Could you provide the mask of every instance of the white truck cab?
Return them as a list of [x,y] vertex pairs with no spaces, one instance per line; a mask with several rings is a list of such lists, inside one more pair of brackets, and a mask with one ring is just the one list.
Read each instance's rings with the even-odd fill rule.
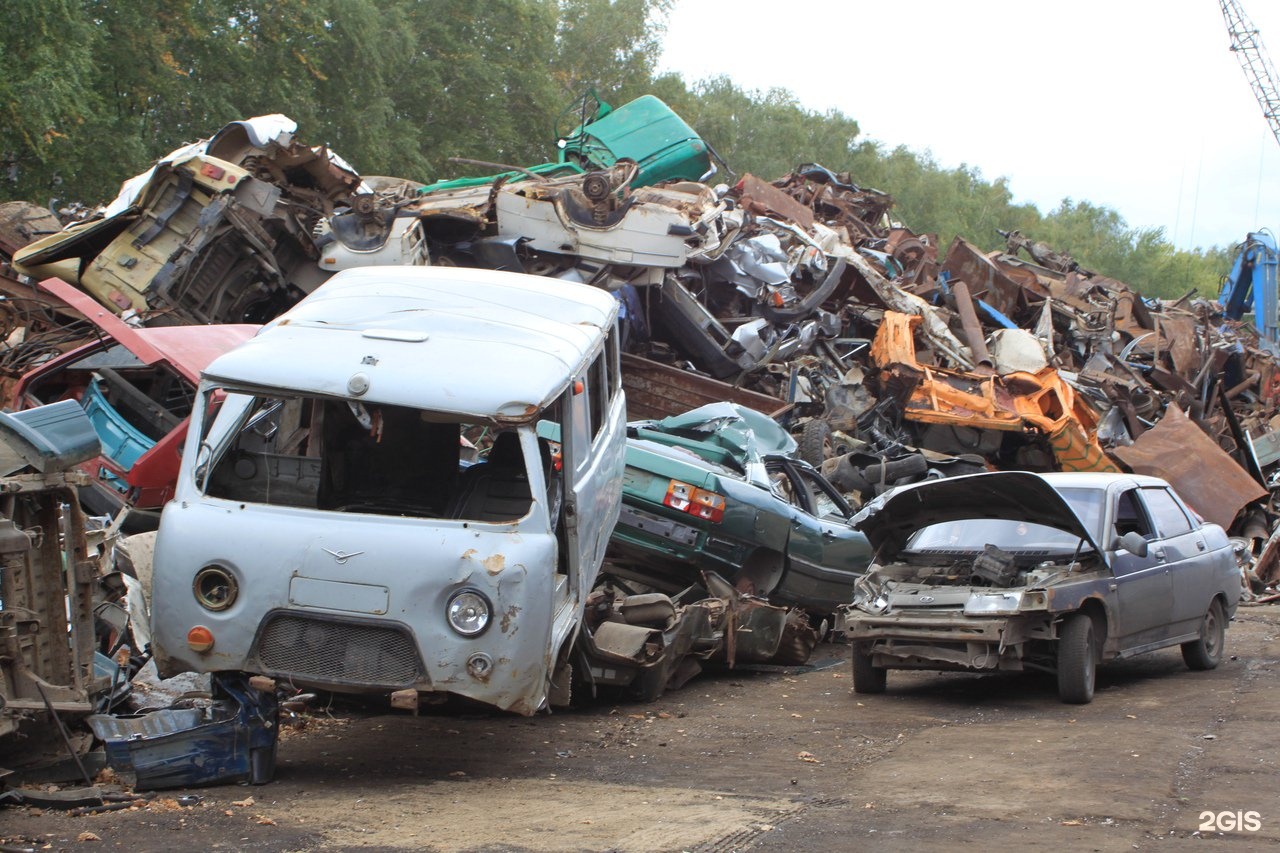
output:
[[608,293],[585,285],[495,271],[425,267],[369,267],[342,271],[248,342],[213,362],[202,376],[174,499],[164,509],[156,547],[152,612],[158,664],[165,676],[181,671],[246,671],[303,686],[348,692],[408,695],[456,694],[526,715],[547,705],[554,673],[576,635],[619,511],[626,429],[616,330],[617,303]]

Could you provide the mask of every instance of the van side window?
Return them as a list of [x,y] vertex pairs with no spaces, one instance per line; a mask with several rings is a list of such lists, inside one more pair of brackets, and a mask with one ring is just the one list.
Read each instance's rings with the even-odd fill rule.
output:
[[618,341],[619,337],[616,327],[610,331],[606,339],[606,357],[608,377],[608,385],[610,393],[610,401],[621,388],[620,359]]
[[607,419],[608,401],[611,397],[607,371],[608,354],[602,351],[591,364],[588,371],[588,391],[591,420],[590,434],[593,440],[599,435],[600,431]]

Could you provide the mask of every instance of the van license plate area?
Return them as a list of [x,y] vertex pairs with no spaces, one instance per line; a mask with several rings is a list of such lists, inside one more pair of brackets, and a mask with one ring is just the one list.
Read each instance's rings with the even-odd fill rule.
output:
[[346,612],[382,615],[387,614],[389,603],[389,589],[383,586],[326,580],[295,575],[291,580],[289,595],[290,604],[298,607],[315,608]]

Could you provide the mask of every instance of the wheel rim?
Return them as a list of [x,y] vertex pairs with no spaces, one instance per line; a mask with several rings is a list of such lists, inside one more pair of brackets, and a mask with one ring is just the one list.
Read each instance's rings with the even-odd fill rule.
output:
[[1095,679],[1096,658],[1094,646],[1094,635],[1091,627],[1087,634],[1086,653],[1084,674],[1087,687],[1091,692]]
[[1204,622],[1202,638],[1205,651],[1209,657],[1216,657],[1219,652],[1222,638],[1221,625],[1218,616],[1218,608],[1216,604],[1207,611]]

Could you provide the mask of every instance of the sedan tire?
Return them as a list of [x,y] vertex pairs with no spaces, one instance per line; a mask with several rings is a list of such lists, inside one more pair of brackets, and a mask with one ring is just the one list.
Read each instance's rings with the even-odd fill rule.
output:
[[887,670],[883,667],[874,666],[870,655],[866,653],[855,644],[852,655],[853,685],[855,693],[862,694],[879,694],[885,692],[887,681]]
[[1186,665],[1193,670],[1210,670],[1216,668],[1223,658],[1225,639],[1226,618],[1220,601],[1215,598],[1210,605],[1201,625],[1199,638],[1182,644],[1180,648]]
[[1059,633],[1057,656],[1057,672],[1058,690],[1061,701],[1071,704],[1088,704],[1093,698],[1096,679],[1097,652],[1093,621],[1087,614],[1080,613],[1067,617]]

